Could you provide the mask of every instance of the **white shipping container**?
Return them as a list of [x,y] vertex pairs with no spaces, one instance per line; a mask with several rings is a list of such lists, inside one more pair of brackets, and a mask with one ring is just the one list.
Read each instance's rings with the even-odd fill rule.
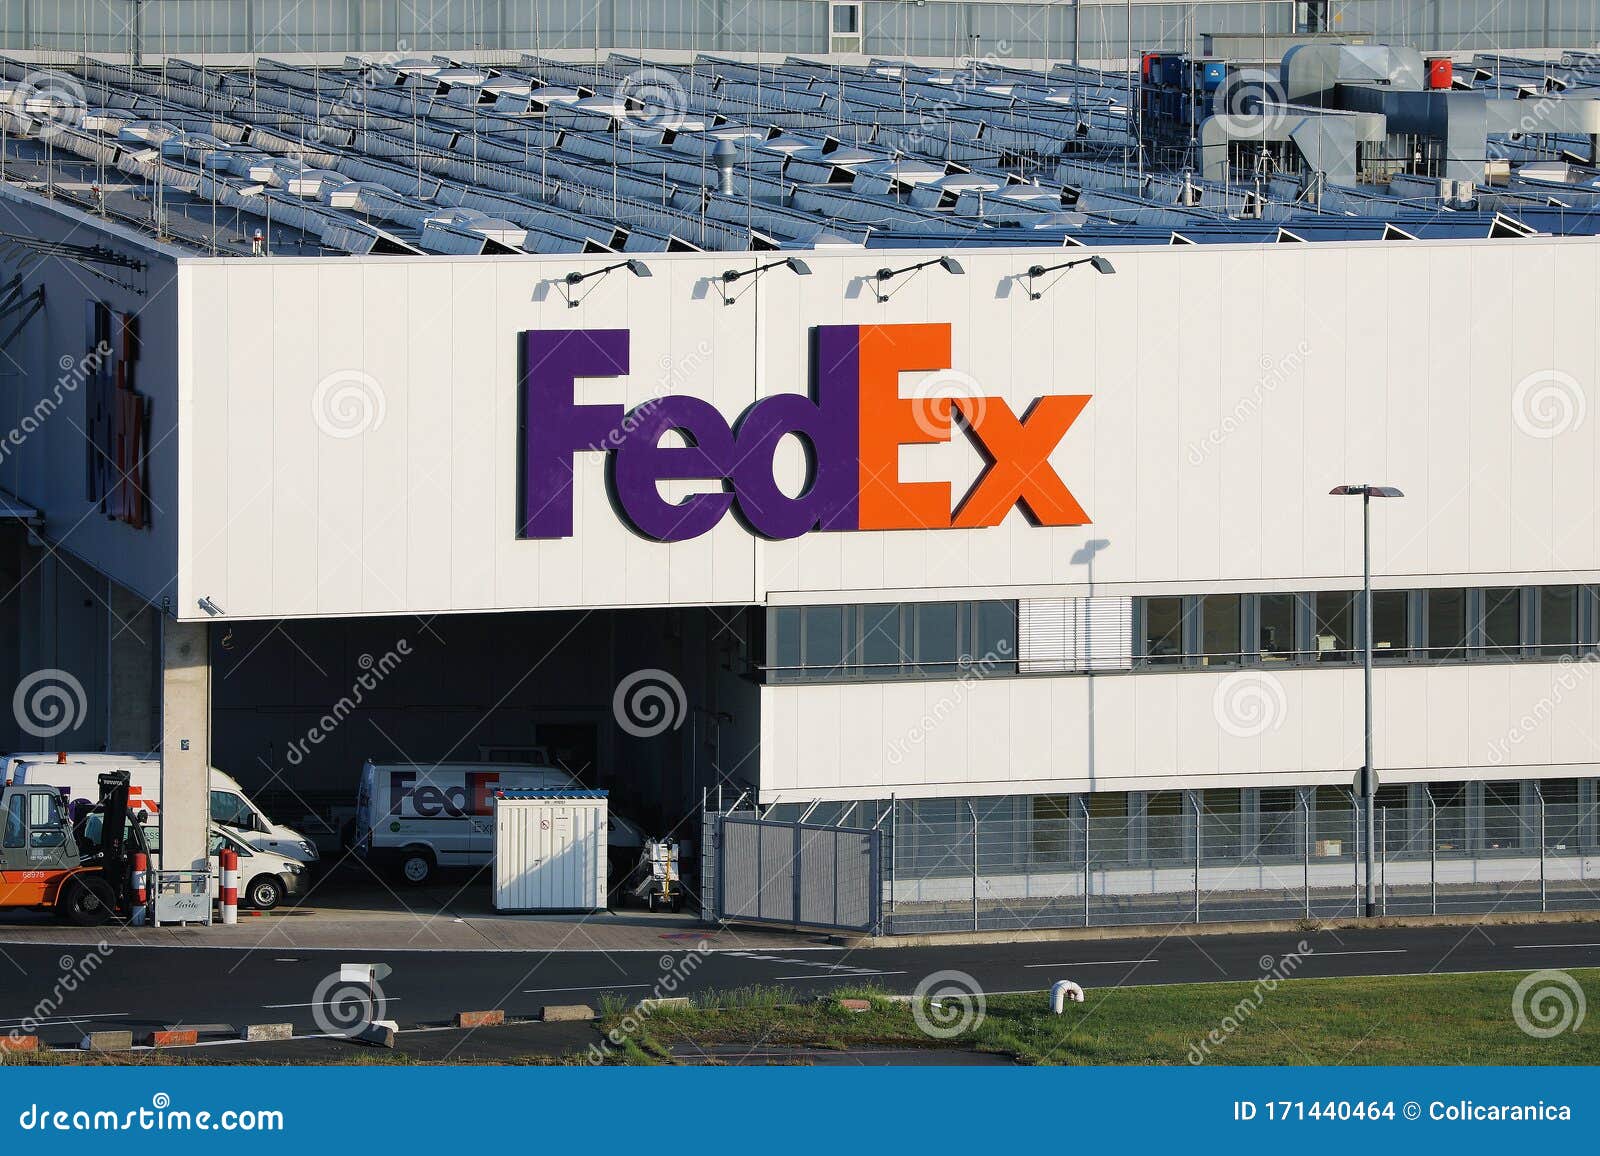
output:
[[494,797],[494,908],[503,911],[594,911],[607,906],[607,793],[603,791],[526,790],[501,792]]

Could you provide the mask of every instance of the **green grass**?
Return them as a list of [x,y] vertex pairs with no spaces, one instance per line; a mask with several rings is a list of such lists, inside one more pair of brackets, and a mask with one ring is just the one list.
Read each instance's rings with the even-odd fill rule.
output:
[[[713,999],[724,1006],[664,1007],[650,1014],[611,1057],[612,1062],[659,1062],[712,1045],[753,1044],[835,1049],[872,1046],[951,1047],[1005,1054],[1029,1064],[1390,1064],[1600,1064],[1600,1022],[1588,1023],[1547,1040],[1532,1038],[1518,1027],[1512,1013],[1512,993],[1525,972],[1411,977],[1285,980],[1268,991],[1252,982],[1091,990],[1085,1004],[1069,1004],[1063,1016],[1051,1015],[1044,993],[990,997],[981,1021],[950,1039],[931,1038],[918,1024],[909,1006],[875,989],[840,990],[838,998],[867,998],[873,1006],[866,1012],[846,1012],[833,1000],[796,1005]],[[1600,970],[1570,972],[1587,991],[1600,993]],[[602,1032],[621,1026],[622,1016],[604,1018]]]

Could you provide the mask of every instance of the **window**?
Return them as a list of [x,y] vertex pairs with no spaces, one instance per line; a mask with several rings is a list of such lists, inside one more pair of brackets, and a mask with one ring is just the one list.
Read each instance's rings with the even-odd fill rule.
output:
[[23,848],[26,844],[26,796],[20,792],[13,795],[8,806],[4,839],[4,847],[9,848]]
[[248,830],[255,830],[255,817],[254,812],[247,802],[237,793],[224,790],[211,790],[210,795],[210,812],[212,820],[220,824]]
[[862,609],[861,637],[858,650],[860,662],[866,677],[882,677],[900,674],[908,658],[902,633],[903,608],[899,603],[865,605]]
[[847,678],[877,679],[912,675],[937,678],[955,678],[969,671],[981,675],[1017,673],[1018,632],[1016,602],[991,600],[976,602],[854,604],[772,608],[769,614],[767,675],[770,681],[814,681]]
[[1297,852],[1299,836],[1298,805],[1295,788],[1262,788],[1259,794],[1259,808],[1260,854],[1264,857],[1288,855]]
[[1263,662],[1292,660],[1296,655],[1295,622],[1298,599],[1294,594],[1264,594],[1258,598],[1258,654]]
[[1489,588],[1484,591],[1482,621],[1483,641],[1482,658],[1498,659],[1514,657],[1519,654],[1522,640],[1521,611],[1521,588]]
[[1185,833],[1189,820],[1186,810],[1187,802],[1182,791],[1167,791],[1149,794],[1146,803],[1146,833],[1148,857],[1153,860],[1185,860],[1191,855],[1185,844]]
[[1066,863],[1070,857],[1069,846],[1071,825],[1073,817],[1073,797],[1069,795],[1037,795],[1032,797],[1032,832],[1031,837],[1033,860],[1037,863]]
[[960,644],[958,624],[960,618],[957,603],[922,603],[915,606],[916,634],[915,657],[919,673],[930,676],[953,676],[959,672]]
[[1201,664],[1206,665],[1236,665],[1239,661],[1242,647],[1241,626],[1242,598],[1238,595],[1209,595],[1198,598],[1201,624]]
[[833,33],[846,35],[859,33],[860,29],[859,23],[860,15],[859,5],[851,3],[837,3],[832,6],[831,15]]
[[34,828],[50,827],[59,829],[61,824],[59,794],[44,792],[34,792],[29,795],[30,826]]
[[1544,586],[1537,590],[1538,643],[1536,653],[1550,657],[1577,654],[1578,628],[1579,588],[1575,586]]
[[1438,782],[1428,784],[1428,794],[1433,806],[1436,835],[1439,852],[1466,850],[1466,837],[1468,822],[1465,784],[1461,782]]
[[845,640],[845,612],[843,606],[813,606],[805,609],[803,635],[804,663],[809,677],[834,678],[841,673],[846,649]]
[[1180,662],[1184,653],[1183,630],[1183,599],[1179,597],[1153,597],[1144,600],[1144,630],[1142,663],[1148,665],[1173,665]]
[[1577,851],[1582,844],[1584,816],[1580,801],[1579,781],[1574,779],[1540,781],[1539,786],[1545,806],[1545,842],[1550,851]]
[[1318,661],[1344,662],[1354,658],[1353,635],[1354,612],[1357,596],[1348,592],[1319,592],[1314,596],[1315,646]]
[[1433,660],[1459,660],[1465,654],[1466,640],[1466,591],[1457,589],[1437,589],[1426,592],[1426,619],[1428,655]]
[[1373,594],[1372,622],[1374,658],[1378,661],[1396,661],[1409,657],[1409,593],[1404,591],[1378,591]]
[[985,673],[1016,673],[1018,654],[1016,603],[1008,601],[985,601],[973,603],[973,643],[970,650],[973,663],[981,666]]
[[1519,781],[1484,783],[1484,802],[1482,814],[1483,846],[1484,850],[1508,850],[1520,847],[1522,826],[1521,807],[1521,785]]

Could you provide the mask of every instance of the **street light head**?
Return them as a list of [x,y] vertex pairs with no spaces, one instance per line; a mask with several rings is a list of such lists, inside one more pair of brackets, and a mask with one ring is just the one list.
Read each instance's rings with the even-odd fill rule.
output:
[[938,265],[948,273],[954,275],[963,275],[965,271],[961,265],[955,258],[948,256],[939,258]]
[[725,283],[731,283],[735,282],[743,276],[743,272],[731,268],[724,271],[721,275],[721,280]]
[[1405,496],[1397,487],[1366,484],[1347,484],[1334,487],[1329,492],[1331,496],[1361,496],[1371,498],[1397,498]]
[[805,276],[809,276],[812,272],[808,264],[800,258],[796,257],[788,257],[785,262],[789,269],[793,271],[796,275]]
[[579,271],[571,271],[566,274],[564,278],[565,282],[570,285],[575,285],[580,283],[584,280],[585,274]]
[[889,280],[895,275],[895,270],[884,267],[878,270],[875,276],[877,281],[882,282]]
[[1116,272],[1115,268],[1111,261],[1106,257],[1096,255],[1089,260],[1091,265],[1099,274],[1111,274]]
[[635,277],[648,278],[652,275],[649,267],[642,262],[636,259],[630,259],[625,262],[626,267]]
[[1027,276],[1031,278],[1036,278],[1044,276],[1047,270],[1041,265],[1033,265],[1027,271]]

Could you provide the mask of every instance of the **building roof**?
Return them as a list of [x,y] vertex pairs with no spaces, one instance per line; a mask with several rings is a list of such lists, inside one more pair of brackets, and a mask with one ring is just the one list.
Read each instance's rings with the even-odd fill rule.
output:
[[[861,66],[796,58],[761,65],[706,55],[676,65],[619,55],[585,66],[525,54],[516,65],[488,66],[447,58],[348,58],[343,67],[311,67],[264,59],[249,68],[210,68],[176,59],[143,68],[88,59],[50,70],[0,57],[0,113],[10,137],[5,177],[160,236],[192,254],[250,255],[258,228],[271,255],[589,253],[842,247],[1104,246],[1600,234],[1600,179],[1586,138],[1508,133],[1484,141],[1491,157],[1505,162],[1496,183],[1468,190],[1397,171],[1385,183],[1321,184],[1311,197],[1303,174],[1268,171],[1201,180],[1193,157],[1141,150],[1138,99],[1128,74],[1062,65],[1035,72],[985,62],[963,70],[881,59]],[[1484,56],[1457,68],[1453,90],[1504,100],[1600,94],[1600,57],[1573,52],[1558,64]]]

